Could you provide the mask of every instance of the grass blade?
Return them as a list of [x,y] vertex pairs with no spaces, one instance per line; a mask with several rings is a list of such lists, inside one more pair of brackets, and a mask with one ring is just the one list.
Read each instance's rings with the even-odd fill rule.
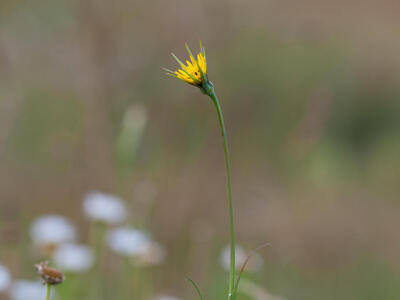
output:
[[203,300],[203,297],[200,290],[198,286],[192,279],[188,278],[186,278],[193,286],[195,289],[200,299],[201,300]]
[[261,249],[266,247],[270,245],[270,243],[266,243],[259,246],[252,250],[248,256],[246,258],[239,272],[236,283],[234,287],[234,292],[232,296],[232,300],[235,300],[237,295],[238,289],[238,288],[242,274],[246,267],[249,261],[253,254]]

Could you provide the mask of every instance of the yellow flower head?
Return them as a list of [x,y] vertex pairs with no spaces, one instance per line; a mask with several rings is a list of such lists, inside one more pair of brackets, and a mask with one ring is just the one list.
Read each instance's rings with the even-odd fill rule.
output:
[[193,56],[188,46],[186,44],[186,48],[189,54],[190,61],[188,60],[186,61],[186,65],[181,61],[172,53],[172,55],[182,68],[176,71],[172,71],[164,68],[168,75],[175,77],[185,82],[198,87],[202,87],[204,83],[208,82],[207,73],[207,67],[205,51],[201,43],[200,44],[200,51],[197,56],[197,59]]

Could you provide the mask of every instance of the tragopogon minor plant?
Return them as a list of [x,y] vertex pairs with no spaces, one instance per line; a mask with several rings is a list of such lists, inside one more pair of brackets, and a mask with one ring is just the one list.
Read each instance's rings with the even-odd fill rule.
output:
[[200,51],[196,58],[192,53],[188,46],[186,46],[189,55],[190,61],[186,61],[186,65],[173,54],[172,55],[182,68],[177,71],[173,71],[166,69],[167,74],[199,88],[202,92],[210,97],[216,109],[219,121],[219,124],[222,132],[225,161],[227,184],[228,204],[230,220],[230,234],[231,238],[230,253],[230,270],[229,281],[228,300],[233,300],[236,298],[237,294],[239,280],[235,281],[235,250],[236,244],[235,239],[234,218],[232,197],[230,171],[229,150],[224,120],[220,104],[215,92],[213,84],[209,81],[207,71],[207,64],[205,50],[200,42]]

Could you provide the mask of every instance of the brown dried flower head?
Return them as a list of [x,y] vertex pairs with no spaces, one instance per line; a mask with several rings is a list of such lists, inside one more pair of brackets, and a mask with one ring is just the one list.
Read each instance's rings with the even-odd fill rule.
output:
[[65,278],[62,272],[54,268],[48,267],[48,263],[47,261],[36,264],[35,263],[35,267],[38,273],[44,281],[45,284],[55,285],[63,282]]

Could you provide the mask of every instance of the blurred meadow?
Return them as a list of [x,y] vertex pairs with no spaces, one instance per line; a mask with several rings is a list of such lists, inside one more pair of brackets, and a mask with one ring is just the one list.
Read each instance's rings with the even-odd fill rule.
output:
[[193,287],[184,279],[188,277],[199,283],[206,299],[225,299],[228,273],[224,266],[229,235],[223,154],[216,115],[209,100],[196,89],[164,75],[160,67],[178,68],[169,52],[185,58],[185,41],[197,52],[199,40],[205,45],[210,78],[221,100],[231,146],[232,181],[240,259],[260,244],[271,243],[252,258],[240,288],[240,299],[273,300],[400,299],[400,101],[400,38],[400,5],[398,1],[235,0],[205,1],[1,0],[0,5],[0,300],[44,299],[33,264],[46,260],[64,272],[67,280],[54,289],[54,299],[83,300],[129,299],[150,300],[197,299]]

